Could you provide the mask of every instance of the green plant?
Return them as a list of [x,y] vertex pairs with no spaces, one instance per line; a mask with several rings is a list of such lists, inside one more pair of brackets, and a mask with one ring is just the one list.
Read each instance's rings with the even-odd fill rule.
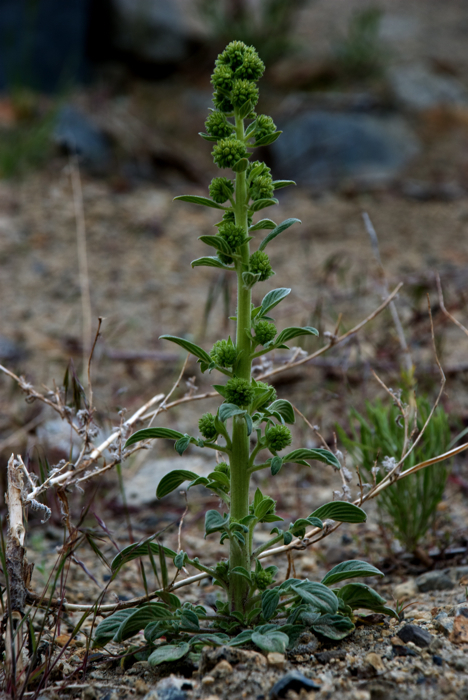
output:
[[372,6],[353,13],[348,26],[347,34],[336,44],[334,52],[339,74],[348,79],[357,80],[380,77],[383,75],[387,61],[387,53],[379,36],[379,30],[382,13],[379,8]]
[[[312,459],[341,469],[339,458],[326,448],[288,450],[293,438],[288,427],[295,419],[293,407],[287,400],[277,399],[274,387],[252,378],[252,360],[275,349],[288,348],[287,343],[297,337],[318,335],[313,327],[289,327],[278,332],[270,313],[292,290],[285,288],[273,289],[256,305],[252,303],[252,291],[258,283],[274,275],[266,250],[272,241],[299,220],[290,218],[278,225],[268,218],[252,223],[253,214],[278,202],[273,192],[294,182],[272,179],[269,168],[262,162],[249,160],[251,149],[274,142],[280,135],[271,119],[253,112],[258,96],[256,84],[265,69],[255,49],[235,40],[219,55],[212,79],[216,109],[209,115],[202,138],[214,143],[213,158],[222,169],[232,168],[236,178],[218,177],[210,185],[211,198],[189,195],[178,196],[176,200],[210,207],[223,211],[217,234],[200,238],[218,254],[193,260],[192,266],[216,267],[232,273],[237,280],[236,337],[218,340],[210,353],[184,338],[162,335],[197,357],[202,372],[220,372],[226,379],[225,384],[213,384],[223,401],[216,414],[204,413],[199,420],[200,438],[161,426],[140,430],[127,439],[126,447],[153,438],[173,439],[176,451],[182,456],[190,444],[222,453],[226,461],[216,465],[207,478],[185,470],[171,471],[158,484],[157,495],[161,499],[189,479],[190,487],[201,484],[219,496],[224,505],[223,512],[209,510],[205,517],[205,537],[216,535],[229,546],[229,558],[209,568],[183,551],[176,552],[150,539],[122,550],[111,565],[115,576],[126,562],[146,555],[159,560],[164,589],[158,592],[161,601],[135,609],[121,610],[105,619],[97,628],[95,644],[125,640],[144,628],[147,642],[146,656],[154,664],[198,653],[204,645],[243,645],[252,643],[264,651],[286,651],[307,628],[332,639],[341,639],[354,629],[354,610],[362,607],[395,616],[382,597],[362,582],[336,587],[339,582],[357,577],[382,576],[379,570],[364,561],[348,561],[334,567],[320,583],[292,578],[276,584],[277,566],[261,567],[261,553],[278,543],[290,544],[294,537],[303,538],[310,526],[323,531],[325,519],[353,523],[364,522],[367,514],[355,504],[339,501],[329,503],[284,527],[275,511],[276,501],[257,488],[252,498],[249,487],[253,473],[268,469],[273,477],[288,464],[308,465]],[[170,589],[166,558],[171,558],[177,571],[188,565],[212,577],[226,597],[217,604],[217,616],[208,620],[204,607],[181,603]],[[260,523],[273,523],[272,539],[258,547],[253,546],[254,528]],[[259,230],[268,231],[255,252],[250,252],[250,242]]]
[[[381,517],[408,551],[414,551],[434,520],[437,507],[442,498],[447,476],[447,465],[433,464],[424,469],[396,482],[391,489],[383,491],[378,501]],[[351,438],[337,425],[337,431],[343,445],[371,482],[379,483],[388,471],[394,468],[404,452],[405,432],[400,409],[396,404],[390,407],[378,401],[373,403],[366,403],[366,416],[353,409],[350,418]],[[450,441],[450,431],[447,414],[438,406],[424,434],[424,441],[419,443],[404,462],[402,469],[407,470],[414,466],[448,450]],[[417,431],[421,430],[430,413],[430,405],[426,398],[418,398],[415,405],[418,414],[413,417]]]

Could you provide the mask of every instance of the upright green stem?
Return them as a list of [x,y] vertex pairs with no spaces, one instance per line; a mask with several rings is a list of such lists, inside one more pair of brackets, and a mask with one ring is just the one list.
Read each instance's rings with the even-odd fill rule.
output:
[[[250,446],[246,423],[243,417],[235,416],[233,420],[232,449],[230,461],[231,471],[231,518],[237,522],[249,514],[249,485],[250,477],[248,471]],[[251,381],[251,346],[249,338],[251,323],[251,291],[244,288],[242,274],[247,268],[249,257],[249,244],[245,243],[240,249],[241,261],[237,263],[238,290],[237,295],[237,322],[236,343],[240,358],[235,372],[236,376]],[[235,223],[248,232],[248,190],[246,180],[246,172],[236,173],[235,194]],[[230,578],[230,601],[232,610],[244,612],[249,589],[248,580],[233,573]],[[231,540],[230,559],[230,569],[240,566],[250,571],[250,539],[247,535],[245,545],[241,545],[237,540]],[[244,140],[244,122],[236,115],[236,135],[239,140]]]

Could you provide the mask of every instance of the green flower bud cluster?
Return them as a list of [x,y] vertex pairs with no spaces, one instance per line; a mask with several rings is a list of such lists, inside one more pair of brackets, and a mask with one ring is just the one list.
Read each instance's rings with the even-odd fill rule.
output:
[[257,141],[271,134],[276,132],[276,126],[273,120],[270,116],[264,115],[257,115],[255,130],[255,140]]
[[255,339],[257,343],[264,346],[265,345],[272,340],[273,340],[277,332],[275,325],[265,320],[261,320],[256,323],[254,328],[255,332]]
[[201,416],[198,424],[200,432],[205,439],[209,440],[213,440],[217,437],[218,433],[217,429],[215,427],[215,417],[210,413],[206,413]]
[[252,46],[246,46],[242,41],[232,41],[218,57],[216,61],[216,66],[226,65],[230,67],[236,77],[258,81],[262,77],[265,67],[263,62],[258,55],[256,49]]
[[221,462],[215,466],[214,469],[215,472],[220,472],[228,476],[230,476],[230,466],[225,462]]
[[253,107],[257,104],[259,96],[258,89],[254,82],[247,80],[234,80],[232,85],[231,98],[233,104],[238,107],[242,107],[246,102],[250,101]]
[[264,281],[270,278],[274,273],[272,269],[270,261],[268,256],[265,252],[261,251],[256,251],[250,256],[249,263],[249,270],[254,274],[260,274],[260,281]]
[[[229,562],[224,560],[225,561],[219,561],[214,568],[216,572],[217,576],[220,580],[227,581],[229,576]],[[219,610],[218,604],[217,609]]]
[[250,381],[236,377],[229,380],[225,386],[225,398],[228,403],[232,403],[242,408],[247,407],[252,401],[254,394],[254,389]]
[[275,580],[275,575],[271,572],[266,570],[262,570],[253,574],[253,578],[255,583],[256,588],[260,591],[266,590]]
[[223,177],[219,177],[217,178],[213,178],[209,187],[209,193],[212,199],[217,203],[221,204],[227,201],[229,197],[233,195],[234,191],[234,186],[232,181],[227,178]]
[[219,228],[219,235],[225,239],[228,243],[231,249],[234,251],[240,246],[244,243],[247,236],[243,228],[232,223],[229,222]]
[[288,427],[284,425],[276,425],[269,428],[265,433],[269,449],[275,452],[279,451],[292,444],[292,436]]
[[205,126],[207,133],[219,139],[226,138],[232,135],[234,128],[226,119],[225,115],[221,112],[217,111],[213,111],[208,117],[205,123]]
[[232,366],[235,364],[237,357],[237,349],[230,339],[228,340],[222,340],[216,341],[210,353],[210,356],[217,365],[227,368]]
[[250,189],[250,193],[253,200],[256,200],[266,198],[268,199],[272,197],[274,193],[274,188],[272,179],[270,175],[265,175],[254,178]]
[[243,141],[233,138],[226,138],[219,141],[212,152],[214,162],[221,168],[231,168],[237,161],[246,156],[246,147]]
[[211,81],[215,89],[213,96],[213,101],[217,109],[224,113],[231,114],[235,106],[241,106],[250,100],[253,106],[258,102],[258,91],[254,81],[258,81],[263,74],[265,68],[255,49],[239,41],[232,41],[218,57]]

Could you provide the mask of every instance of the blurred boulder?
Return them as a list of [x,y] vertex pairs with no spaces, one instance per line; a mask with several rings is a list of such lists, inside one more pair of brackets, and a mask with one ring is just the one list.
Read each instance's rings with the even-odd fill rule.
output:
[[110,146],[107,138],[91,120],[90,118],[72,106],[66,105],[60,111],[57,116],[53,137],[57,145],[68,153],[75,154],[87,165],[94,169],[103,170],[109,165],[110,157]]
[[388,72],[390,86],[398,103],[404,108],[411,110],[420,111],[442,106],[455,106],[466,107],[468,103],[468,92],[462,84],[454,77],[447,75],[436,74],[423,65],[411,65],[396,66]]
[[192,37],[192,30],[186,20],[180,3],[176,0],[112,0],[114,43],[115,48],[136,58],[141,61],[160,64],[173,64],[182,61],[189,55],[190,43]]
[[294,179],[301,185],[322,189],[351,183],[368,187],[385,185],[393,180],[403,169],[419,149],[417,138],[402,118],[373,116],[365,114],[317,111],[302,113],[280,126],[285,132],[272,146],[274,160],[281,177]]
[[[191,455],[182,457],[166,458],[146,461],[137,473],[128,478],[125,482],[126,499],[128,504],[132,506],[138,506],[148,504],[156,500],[156,489],[162,478],[172,470],[187,470],[195,473],[201,476],[207,476],[213,469],[213,462],[203,458]],[[176,493],[186,487],[189,482],[184,482],[176,491]]]

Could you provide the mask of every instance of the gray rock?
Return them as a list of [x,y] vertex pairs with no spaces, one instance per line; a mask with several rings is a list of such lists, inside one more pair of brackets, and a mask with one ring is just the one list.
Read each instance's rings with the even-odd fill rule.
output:
[[339,185],[344,182],[351,182],[365,186],[378,186],[392,181],[419,150],[419,145],[414,133],[400,117],[377,117],[364,114],[321,112],[303,112],[283,126],[285,132],[272,146],[274,158],[282,177],[292,177],[300,184],[321,188]]
[[294,671],[287,674],[276,683],[272,688],[270,692],[270,698],[274,700],[287,697],[288,691],[294,691],[299,694],[302,688],[307,691],[320,690],[320,686],[312,680],[307,678],[301,673],[297,671]]
[[58,146],[70,153],[79,155],[87,165],[97,168],[104,168],[108,165],[110,157],[110,148],[106,137],[87,116],[70,105],[66,105],[59,112],[54,130],[53,137]]
[[427,647],[431,644],[433,637],[429,632],[416,625],[407,624],[397,632],[397,636],[405,643],[412,642],[417,646],[422,648]]
[[[171,458],[152,460],[148,460],[137,473],[125,481],[125,491],[128,504],[136,506],[147,504],[156,501],[156,488],[163,476],[173,470],[179,469],[191,471],[201,476],[205,476],[212,471],[215,463],[200,457],[192,456],[184,456]],[[180,485],[179,489],[184,489],[184,484]]]
[[422,65],[406,65],[393,68],[389,73],[389,80],[396,99],[405,108],[418,111],[432,108],[442,105],[449,105],[464,106],[468,105],[468,93],[462,84],[453,77],[435,74]]
[[151,0],[112,0],[115,25],[114,44],[119,49],[135,56],[141,60],[158,64],[177,63],[185,59],[188,55],[191,32],[185,20],[180,4],[172,0],[159,0],[155,2]]
[[416,579],[416,584],[420,592],[424,592],[436,590],[450,590],[455,587],[455,583],[450,577],[446,570],[437,570],[435,571],[430,571],[423,574]]
[[448,637],[451,633],[453,629],[454,623],[453,619],[450,618],[447,613],[443,612],[436,616],[433,623],[437,630],[443,634]]

